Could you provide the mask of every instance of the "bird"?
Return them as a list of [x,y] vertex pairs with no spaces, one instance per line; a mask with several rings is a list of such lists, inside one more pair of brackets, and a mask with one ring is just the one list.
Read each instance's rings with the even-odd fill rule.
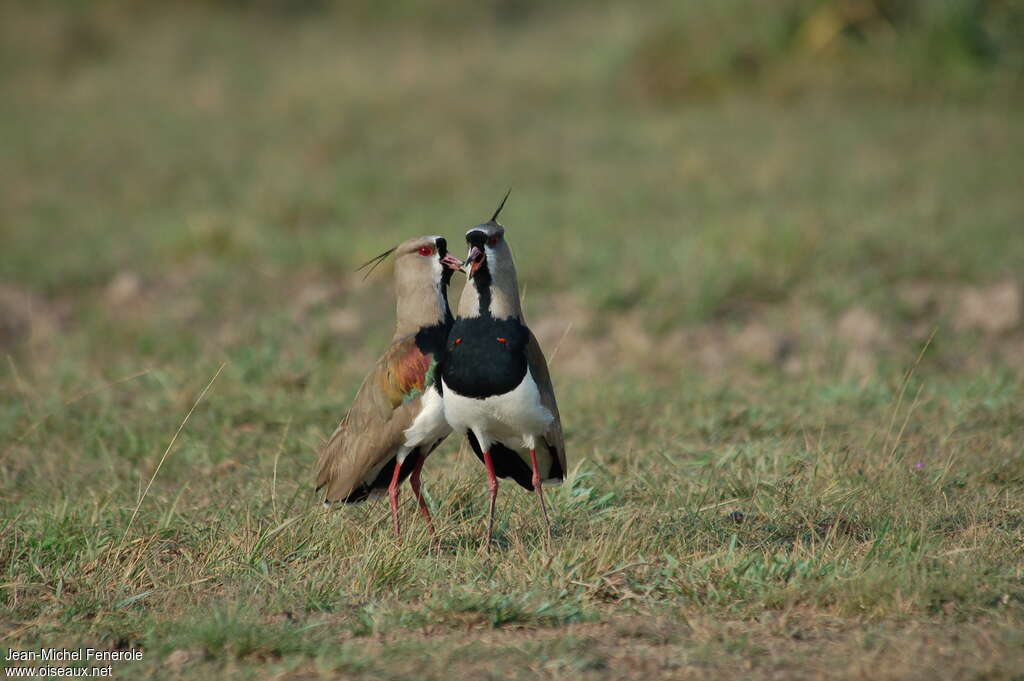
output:
[[459,301],[457,316],[448,336],[441,372],[444,415],[455,433],[465,433],[474,452],[486,467],[489,481],[490,505],[486,547],[490,548],[499,478],[511,478],[526,490],[536,492],[550,539],[551,531],[542,484],[559,484],[565,477],[566,457],[561,420],[547,362],[538,341],[524,321],[513,254],[497,219],[508,198],[508,192],[489,221],[469,229],[464,236],[470,249],[464,265],[468,278]]
[[418,504],[432,536],[434,531],[430,512],[420,490],[420,472],[427,457],[451,431],[444,416],[438,369],[453,316],[446,297],[453,272],[461,270],[462,262],[448,252],[446,240],[438,235],[411,238],[368,261],[360,269],[370,266],[366,276],[390,255],[394,254],[397,303],[396,324],[391,343],[364,380],[352,404],[319,455],[316,490],[323,493],[324,503],[329,507],[339,502],[356,503],[388,493],[395,536],[400,537],[398,506],[399,486],[408,477]]

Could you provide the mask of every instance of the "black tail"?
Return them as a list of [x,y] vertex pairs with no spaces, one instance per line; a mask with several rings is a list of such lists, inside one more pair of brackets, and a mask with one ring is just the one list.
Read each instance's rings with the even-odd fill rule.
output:
[[[496,474],[499,478],[511,478],[526,490],[533,491],[532,470],[516,452],[497,442],[491,445],[490,451]],[[483,461],[483,453],[475,436],[472,431],[468,431],[467,436],[472,448],[479,460]]]
[[[366,500],[372,491],[382,489],[386,490],[390,485],[396,463],[396,458],[392,458],[382,468],[371,484],[358,486],[348,497],[342,500],[346,503],[357,503]],[[422,454],[423,448],[419,447],[410,452],[402,463],[399,475],[399,484],[403,483],[415,467]]]

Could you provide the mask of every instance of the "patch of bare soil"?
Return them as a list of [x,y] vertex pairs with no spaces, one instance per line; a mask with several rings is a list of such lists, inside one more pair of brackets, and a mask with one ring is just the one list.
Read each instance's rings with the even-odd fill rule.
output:
[[203,304],[194,288],[198,272],[193,266],[182,266],[157,275],[145,277],[135,271],[125,270],[114,275],[101,292],[100,300],[106,315],[117,321],[143,321],[157,317],[181,323],[192,323],[200,312]]
[[863,307],[857,306],[846,311],[838,320],[836,326],[836,336],[845,345],[847,350],[844,371],[848,376],[862,376],[876,374],[878,355],[885,349],[891,338],[890,334],[879,317]]
[[1023,307],[1021,286],[1016,281],[1006,280],[986,287],[967,287],[960,293],[954,322],[959,330],[978,330],[991,335],[1007,333],[1020,326]]
[[0,349],[11,348],[22,343],[34,343],[47,339],[59,330],[61,324],[66,316],[67,310],[61,306],[17,285],[0,282]]
[[894,296],[902,306],[899,316],[884,316],[862,305],[854,305],[832,318],[804,300],[794,299],[782,305],[757,307],[738,319],[715,320],[700,324],[681,325],[662,333],[653,333],[642,309],[604,314],[569,294],[546,301],[541,313],[530,321],[549,357],[557,346],[556,373],[572,376],[587,376],[608,366],[622,365],[653,372],[688,366],[707,375],[759,367],[774,368],[792,377],[815,372],[834,362],[847,379],[863,379],[877,374],[883,361],[912,362],[932,335],[949,352],[942,362],[978,368],[1000,361],[1024,368],[1024,290],[1019,282],[1008,280],[984,287],[912,281],[894,288]]
[[[1024,368],[1024,289],[1019,281],[1009,279],[986,286],[920,281],[903,282],[892,287],[897,313],[884,316],[865,305],[855,305],[833,316],[797,296],[782,304],[755,307],[741,316],[679,326],[656,332],[642,307],[611,313],[592,308],[583,298],[567,292],[527,302],[528,320],[557,376],[588,377],[611,366],[652,373],[684,369],[710,375],[751,376],[751,369],[774,369],[790,376],[813,374],[832,364],[848,379],[874,377],[885,362],[911,363],[933,332],[948,354],[939,361],[975,369],[1001,362]],[[362,338],[368,330],[392,323],[394,311],[390,285],[379,271],[366,281],[360,273],[341,273],[336,277],[319,270],[299,272],[274,279],[274,285],[298,334],[307,336],[309,349],[324,343],[342,344],[346,350],[341,371],[361,375],[375,360],[380,349],[367,347]],[[187,325],[199,323],[204,303],[196,283],[202,265],[194,265],[147,277],[133,271],[118,272],[98,294],[106,313],[116,321],[142,322],[159,317]],[[13,285],[0,283],[0,348],[50,337],[68,324],[67,308]],[[228,291],[209,337],[225,348],[251,342],[252,324],[244,324],[245,308]]]

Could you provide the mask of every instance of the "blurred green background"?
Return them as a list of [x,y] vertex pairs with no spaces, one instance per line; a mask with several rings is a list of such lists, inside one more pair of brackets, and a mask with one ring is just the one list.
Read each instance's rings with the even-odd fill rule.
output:
[[[731,0],[715,3],[512,2],[346,3],[241,0],[182,4],[58,2],[31,7],[6,2],[1,10],[0,204],[8,345],[24,339],[26,305],[50,328],[89,330],[83,337],[128,340],[134,357],[167,357],[226,333],[217,348],[242,344],[273,315],[302,318],[313,345],[326,352],[335,337],[296,308],[349,302],[351,267],[411,233],[443,233],[452,238],[487,215],[506,187],[515,187],[506,218],[528,292],[535,299],[559,292],[572,295],[567,303],[598,314],[596,330],[612,315],[632,314],[655,335],[707,320],[747,319],[752,311],[800,300],[834,317],[856,305],[876,316],[908,314],[894,294],[901,285],[931,285],[909,298],[956,298],[945,283],[990,284],[1018,274],[1024,261],[1020,112],[1024,68],[1024,4],[1007,0]],[[389,313],[353,302],[357,326],[375,328]],[[127,346],[105,342],[93,350],[120,356]]]
[[579,292],[596,306],[649,306],[659,322],[703,319],[751,302],[774,301],[808,291],[830,305],[878,295],[894,280],[914,278],[994,279],[1022,263],[1019,112],[1024,63],[1024,6],[1009,0],[731,0],[715,3],[543,3],[534,1],[395,3],[241,0],[164,6],[157,3],[5,3],[2,12],[2,261],[0,277],[46,297],[77,296],[127,270],[152,281],[186,269],[221,301],[254,293],[267,278],[317,270],[330,277],[409,233],[440,232],[453,236],[488,213],[507,185],[515,188],[507,220],[531,286]]

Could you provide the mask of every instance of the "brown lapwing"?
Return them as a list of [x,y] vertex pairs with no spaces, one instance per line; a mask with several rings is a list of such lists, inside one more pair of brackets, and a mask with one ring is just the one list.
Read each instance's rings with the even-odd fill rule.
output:
[[462,263],[447,252],[446,240],[435,235],[410,239],[365,263],[374,267],[393,253],[395,257],[395,276],[397,299],[397,322],[391,345],[364,380],[349,410],[321,452],[318,465],[317,490],[324,490],[324,501],[328,506],[339,501],[354,503],[388,492],[396,537],[400,532],[398,509],[399,486],[408,476],[420,509],[433,534],[433,528],[429,510],[420,490],[420,471],[427,456],[452,431],[444,417],[438,368],[453,317],[447,301],[448,288],[453,272],[461,268]]
[[445,416],[455,432],[466,434],[473,450],[486,467],[489,478],[490,500],[487,547],[492,538],[498,478],[511,478],[527,490],[536,492],[550,537],[551,530],[541,484],[558,484],[565,478],[566,464],[563,434],[557,405],[544,353],[523,319],[513,255],[497,218],[508,197],[507,193],[491,220],[470,229],[465,236],[470,249],[466,265],[469,280],[462,293],[456,319],[449,334],[441,373]]

